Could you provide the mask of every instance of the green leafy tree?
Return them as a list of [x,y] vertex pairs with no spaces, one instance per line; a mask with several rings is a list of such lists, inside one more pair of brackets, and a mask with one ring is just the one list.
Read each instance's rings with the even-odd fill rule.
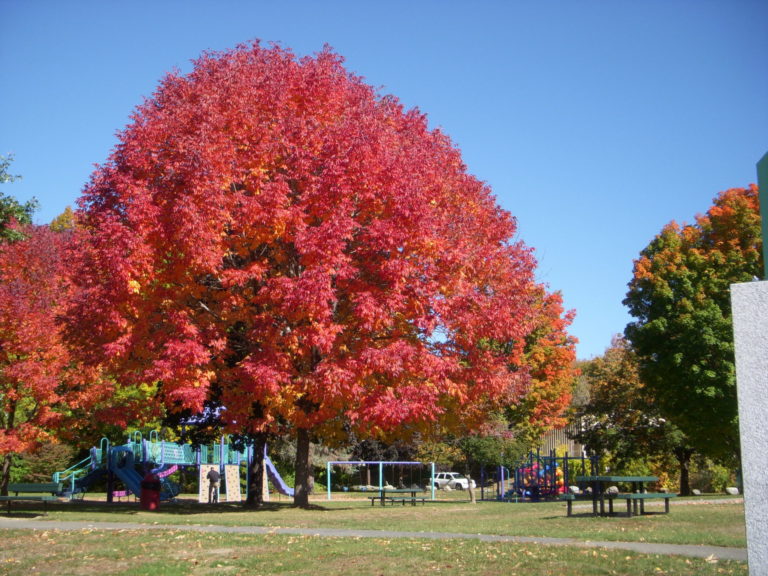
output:
[[603,355],[582,364],[582,374],[588,385],[588,401],[578,408],[576,414],[582,423],[582,431],[574,437],[594,452],[600,454],[611,453],[613,461],[620,464],[632,459],[637,452],[648,452],[649,445],[653,443],[654,431],[658,429],[660,420],[657,411],[644,391],[640,380],[637,359],[626,340],[617,336]]
[[[32,218],[32,214],[38,209],[38,204],[37,200],[33,199],[22,204],[15,199],[0,192],[0,243],[7,242],[17,241],[23,238],[24,236],[19,227],[31,224]],[[22,178],[17,175],[11,175],[8,171],[13,160],[12,156],[0,156],[0,184],[13,182]]]
[[616,471],[633,472],[639,466],[649,470],[666,464],[673,455],[679,466],[681,493],[690,493],[689,469],[692,452],[685,437],[670,419],[663,417],[640,377],[638,358],[631,346],[624,338],[618,336],[613,339],[612,344],[601,357],[582,363],[582,376],[588,390],[588,397],[576,410],[575,416],[581,424],[580,431],[572,436],[591,451],[608,458]]
[[495,417],[490,417],[488,421],[477,434],[471,434],[460,439],[458,444],[464,455],[467,466],[474,471],[478,466],[510,466],[520,460],[531,448],[530,438],[526,433],[518,434],[516,430],[510,430],[506,419],[502,414]]
[[625,333],[637,354],[641,375],[648,396],[653,398],[661,415],[673,421],[687,437],[693,450],[725,462],[733,461],[738,453],[737,404],[729,286],[733,283],[750,281],[762,271],[760,221],[757,186],[733,189],[718,194],[707,214],[697,216],[695,223],[688,225],[668,224],[641,253],[634,265],[634,273],[624,302],[635,320],[626,327]]
[[71,446],[63,443],[46,443],[34,452],[26,453],[21,455],[18,462],[14,462],[14,472],[24,472],[20,474],[19,481],[32,482],[50,482],[53,472],[67,469],[72,463],[76,456],[75,451]]
[[0,156],[0,184],[4,183],[11,182],[21,179],[21,176],[17,175],[11,175],[8,171],[12,162],[13,158],[12,156]]

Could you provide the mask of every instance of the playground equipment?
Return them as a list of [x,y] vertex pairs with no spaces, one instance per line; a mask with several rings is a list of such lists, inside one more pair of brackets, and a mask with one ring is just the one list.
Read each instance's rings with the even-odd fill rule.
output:
[[481,499],[486,499],[485,487],[489,480],[496,480],[496,492],[494,500],[513,501],[525,500],[536,501],[555,498],[567,492],[571,479],[580,474],[595,474],[599,467],[598,457],[594,456],[589,458],[583,455],[579,456],[558,455],[552,450],[549,455],[543,455],[538,451],[531,451],[510,470],[502,466],[498,467],[495,474],[490,479],[486,475],[485,467],[481,469]]
[[[160,500],[171,500],[179,494],[179,486],[170,480],[170,476],[181,468],[214,465],[222,469],[236,467],[252,458],[252,447],[248,447],[245,452],[235,450],[225,435],[218,444],[195,447],[189,444],[181,444],[160,440],[158,433],[154,431],[145,439],[140,432],[130,433],[125,444],[113,446],[107,438],[102,438],[98,447],[91,448],[89,456],[66,470],[53,473],[53,481],[63,483],[64,489],[61,495],[72,498],[87,491],[97,482],[107,479],[108,501],[131,494],[140,496],[142,482],[146,474],[150,473],[157,477],[160,484]],[[269,476],[278,491],[291,496],[293,490],[286,485],[272,463],[267,461]],[[114,489],[114,478],[121,481],[126,490],[120,491]]]
[[294,489],[288,486],[284,481],[269,457],[265,453],[264,457],[264,461],[268,477],[277,491],[282,494],[290,497],[294,497]]
[[[381,491],[385,486],[389,485],[397,487],[399,483],[406,487],[417,486],[423,490],[427,485],[431,491],[431,499],[435,500],[435,466],[433,462],[428,463],[409,461],[328,461],[326,465],[327,479],[327,500],[332,500],[332,475],[334,466],[347,466],[366,467],[366,472],[370,472],[367,466],[375,466],[378,471],[377,485],[371,484],[366,476],[365,482],[361,481],[355,488],[363,491],[372,490]],[[418,480],[411,473],[407,479],[402,476],[402,468],[407,468],[411,471],[418,470]],[[430,475],[425,478],[421,473],[428,465]],[[389,467],[391,478],[386,478],[385,467]],[[400,472],[397,478],[393,476],[398,467]],[[345,491],[349,490],[350,486],[343,486]]]
[[156,510],[159,505],[162,486],[159,478],[150,471],[146,474],[141,483],[140,502],[143,509],[151,511]]

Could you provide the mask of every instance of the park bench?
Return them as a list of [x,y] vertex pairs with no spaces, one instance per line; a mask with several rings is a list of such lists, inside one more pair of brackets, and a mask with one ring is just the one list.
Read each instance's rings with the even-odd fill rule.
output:
[[[60,493],[63,487],[61,483],[51,483],[11,483],[8,488],[9,496],[0,496],[0,501],[6,501],[8,505],[7,510],[9,515],[11,511],[11,502],[16,501],[30,501],[43,502],[46,515],[48,502],[58,501],[56,494]],[[15,495],[10,495],[11,491]]]
[[410,502],[414,505],[420,501],[423,505],[428,498],[416,496],[394,497],[390,497],[386,496],[383,498],[380,496],[367,497],[371,501],[372,507],[376,502],[380,502],[383,506],[387,502],[392,503],[393,505],[397,502],[401,502],[404,506],[406,502]]
[[669,500],[677,496],[677,494],[671,493],[623,493],[612,496],[617,499],[626,500],[627,506],[627,513],[630,518],[633,514],[633,505],[635,515],[638,515],[638,502],[639,504],[639,514],[645,514],[644,503],[646,500],[655,499],[664,499],[665,509],[665,513],[669,513],[670,507]]
[[387,497],[387,500],[391,502],[393,505],[397,502],[401,502],[403,506],[408,502],[415,506],[419,500],[423,505],[426,499],[425,497],[412,496],[408,497]]

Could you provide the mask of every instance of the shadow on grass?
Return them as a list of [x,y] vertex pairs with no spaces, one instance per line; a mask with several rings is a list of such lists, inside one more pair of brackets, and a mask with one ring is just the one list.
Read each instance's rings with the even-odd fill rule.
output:
[[[186,516],[218,514],[264,513],[277,512],[292,509],[299,509],[290,502],[283,503],[271,502],[265,503],[259,507],[247,506],[243,503],[222,503],[212,504],[183,500],[177,500],[170,502],[161,502],[157,510],[158,513],[171,515]],[[49,512],[57,512],[102,513],[106,512],[117,515],[132,516],[146,511],[142,509],[139,502],[116,502],[110,503],[99,501],[74,500],[69,502],[61,502],[49,505]],[[333,512],[353,509],[353,507],[337,507],[329,508],[319,505],[311,504],[310,506],[300,509],[323,512]]]
[[641,514],[639,513],[633,513],[631,516],[624,511],[609,513],[603,515],[595,514],[591,512],[573,512],[570,517],[566,515],[560,516],[551,516],[540,518],[543,520],[552,520],[566,518],[592,518],[599,519],[622,518],[639,518],[649,516],[667,516],[667,512],[657,511],[649,511],[647,510]]
[[[400,504],[381,506],[377,500],[372,507],[368,500],[332,501],[330,507],[320,503],[310,503],[309,507],[299,508],[294,506],[292,501],[279,501],[265,502],[260,508],[248,506],[243,503],[222,502],[214,504],[200,503],[195,499],[182,498],[172,501],[162,501],[156,513],[185,517],[192,517],[200,515],[223,515],[249,513],[272,513],[294,509],[329,513],[356,510],[364,510],[401,508]],[[142,509],[138,501],[121,501],[110,503],[103,500],[83,499],[48,504],[48,512],[107,513],[125,517],[129,517],[144,513],[153,514]],[[427,500],[424,504],[418,503],[413,509],[420,509],[434,507],[441,508],[471,503],[468,499]],[[408,509],[412,508],[410,504],[402,506]],[[29,510],[35,509],[31,503]],[[478,499],[478,504],[483,503]]]
[[2,517],[6,518],[25,519],[33,519],[45,516],[47,514],[43,511],[28,511],[12,510],[11,513],[2,514]]

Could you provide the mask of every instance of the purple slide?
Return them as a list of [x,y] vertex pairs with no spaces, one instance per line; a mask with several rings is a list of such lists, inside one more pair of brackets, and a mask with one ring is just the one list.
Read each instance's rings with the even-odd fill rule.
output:
[[294,496],[294,489],[286,485],[284,481],[280,475],[269,457],[265,455],[264,459],[269,479],[273,484],[279,493],[292,497]]

